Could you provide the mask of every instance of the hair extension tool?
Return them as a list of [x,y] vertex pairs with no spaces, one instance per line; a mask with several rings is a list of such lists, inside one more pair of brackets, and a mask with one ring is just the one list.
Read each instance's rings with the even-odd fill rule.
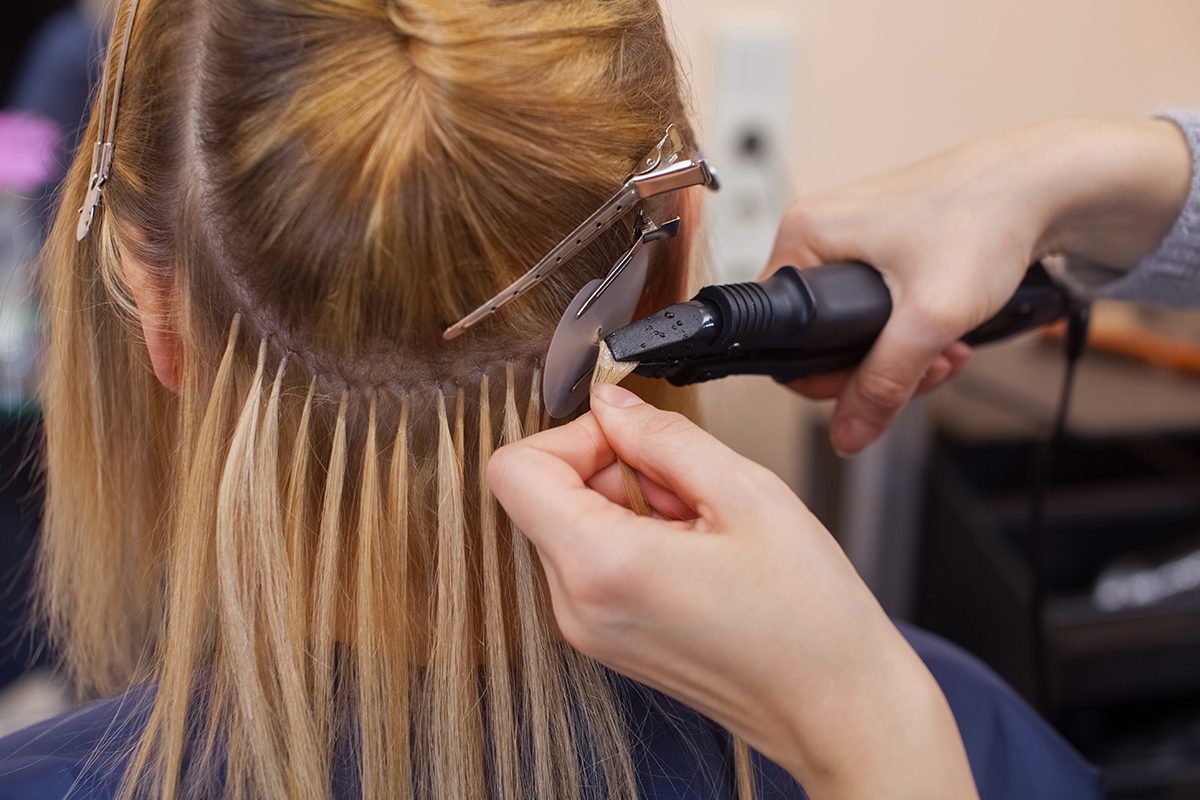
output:
[[543,399],[547,412],[555,419],[567,417],[582,404],[589,391],[589,378],[596,362],[601,339],[632,321],[648,275],[650,250],[656,243],[674,238],[679,232],[680,220],[676,218],[659,226],[644,214],[639,214],[638,232],[633,245],[603,279],[596,279],[584,286],[569,305],[560,322],[549,348],[544,366]]
[[[780,382],[852,368],[866,356],[892,314],[892,297],[880,273],[864,263],[848,262],[803,269],[784,267],[765,282],[707,286],[691,301],[677,304],[607,335],[604,339],[616,361],[638,362],[636,373],[647,377],[664,378],[679,387],[735,375],[768,375]],[[963,337],[968,344],[979,345],[1005,339],[1066,317],[1077,305],[1068,292],[1055,283],[1040,263],[1031,268],[1013,298],[994,317]]]

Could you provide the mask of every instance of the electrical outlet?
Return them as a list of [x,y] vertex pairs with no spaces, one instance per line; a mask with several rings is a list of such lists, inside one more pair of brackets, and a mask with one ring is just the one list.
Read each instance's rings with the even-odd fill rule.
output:
[[794,195],[788,155],[796,112],[794,82],[797,36],[785,26],[777,28],[765,24],[728,30],[718,38],[714,106],[715,110],[707,148],[721,178],[722,191],[710,201],[710,235],[717,279],[723,282],[754,280],[767,263],[781,217]]

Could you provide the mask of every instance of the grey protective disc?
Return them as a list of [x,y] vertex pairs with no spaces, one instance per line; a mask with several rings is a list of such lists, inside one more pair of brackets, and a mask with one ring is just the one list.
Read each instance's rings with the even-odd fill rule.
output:
[[644,247],[615,281],[581,318],[576,319],[577,312],[602,281],[598,279],[587,284],[572,301],[561,320],[552,341],[546,358],[543,382],[543,398],[547,412],[555,419],[565,418],[577,409],[588,395],[591,377],[598,354],[600,341],[613,332],[631,323],[646,282],[651,246]]

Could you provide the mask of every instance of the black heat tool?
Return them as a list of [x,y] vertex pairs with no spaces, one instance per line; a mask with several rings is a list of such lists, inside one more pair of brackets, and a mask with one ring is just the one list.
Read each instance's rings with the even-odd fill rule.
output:
[[[638,361],[637,373],[683,386],[735,375],[768,375],[781,382],[851,368],[863,360],[892,314],[892,297],[880,273],[864,263],[849,262],[804,269],[785,267],[764,282],[706,286],[693,300],[672,306],[610,334],[605,340],[617,361]],[[1033,265],[1011,301],[995,316],[962,339],[973,346],[1005,339],[1066,317],[1078,306],[1071,296],[1052,280],[1042,265]]]

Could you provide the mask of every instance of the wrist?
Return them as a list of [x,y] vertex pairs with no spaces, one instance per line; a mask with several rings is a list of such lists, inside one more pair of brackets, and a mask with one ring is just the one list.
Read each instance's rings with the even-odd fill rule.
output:
[[807,703],[806,714],[796,719],[788,752],[772,757],[800,781],[810,796],[824,800],[870,797],[919,798],[926,800],[975,797],[974,784],[958,728],[942,691],[923,663],[893,627],[891,642],[871,655],[873,668],[852,672],[836,686],[825,686],[822,700],[810,696],[797,702]]
[[1191,188],[1192,156],[1185,137],[1175,124],[1164,120],[1126,120],[1118,121],[1068,121],[1045,131],[1058,140],[1047,144],[1042,163],[1035,165],[1040,171],[1039,192],[1045,200],[1045,225],[1035,250],[1035,257],[1060,254],[1112,267],[1127,268],[1155,250],[1179,216]]

